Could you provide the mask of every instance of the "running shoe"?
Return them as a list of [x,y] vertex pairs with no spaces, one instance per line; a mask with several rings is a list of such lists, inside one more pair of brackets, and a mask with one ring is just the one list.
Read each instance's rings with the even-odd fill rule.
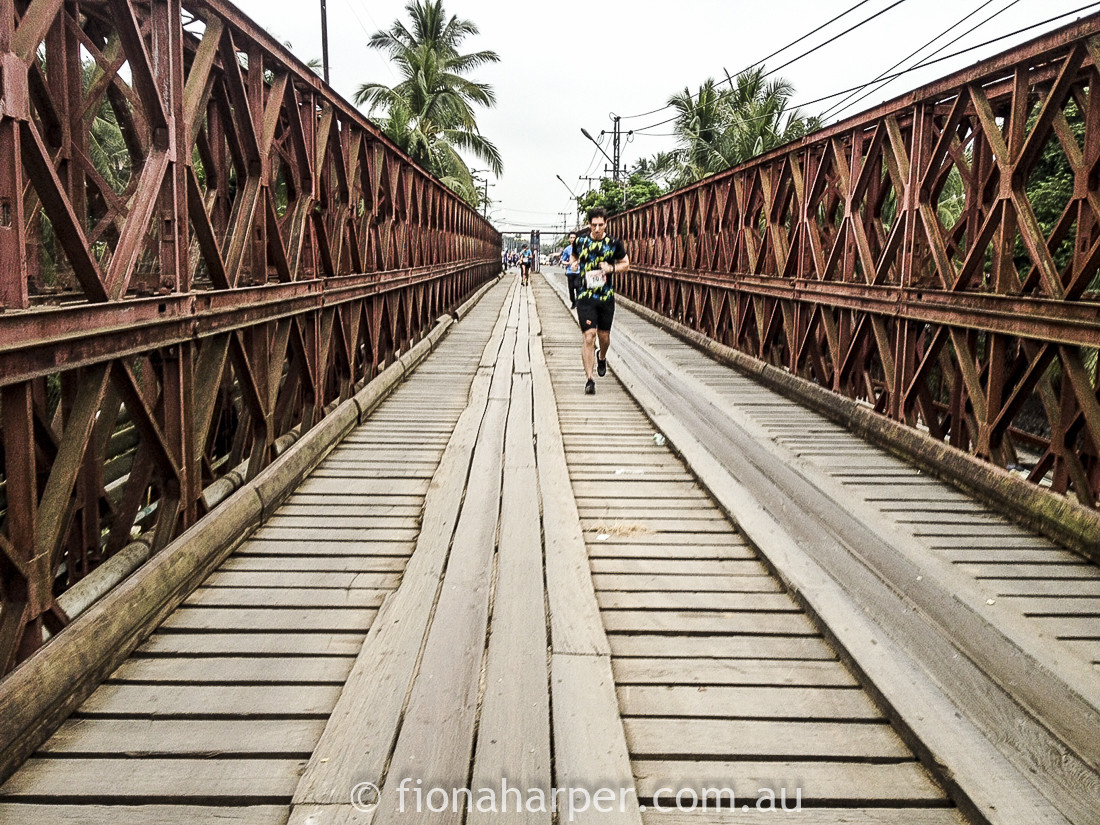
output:
[[585,385],[585,389],[584,390],[585,394],[591,395],[595,394],[596,389],[594,379],[588,379]]
[[604,359],[597,357],[597,372],[598,376],[603,377],[606,375],[607,370],[607,366],[606,359]]

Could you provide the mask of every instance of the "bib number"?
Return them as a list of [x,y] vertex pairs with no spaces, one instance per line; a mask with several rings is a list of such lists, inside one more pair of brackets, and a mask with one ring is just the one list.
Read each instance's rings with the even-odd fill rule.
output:
[[586,273],[585,277],[586,287],[589,289],[599,289],[606,285],[606,276],[601,270],[595,269]]

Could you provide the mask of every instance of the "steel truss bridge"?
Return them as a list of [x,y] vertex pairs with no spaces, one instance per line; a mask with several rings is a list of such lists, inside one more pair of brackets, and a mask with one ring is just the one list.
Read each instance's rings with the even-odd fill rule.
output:
[[[702,818],[660,811],[663,790],[726,777],[753,791],[805,785],[814,823],[1088,823],[1100,804],[1100,95],[1100,16],[1096,14],[611,220],[630,252],[610,365],[595,400],[580,394],[576,329],[552,268],[523,288],[500,272],[501,235],[258,26],[222,0],[0,0],[0,822],[393,822],[402,781],[436,779],[453,789],[514,777],[529,790],[584,786],[591,806],[598,782],[633,799],[608,816],[635,825],[763,821],[739,803]],[[480,822],[479,812],[452,810],[447,822]]]

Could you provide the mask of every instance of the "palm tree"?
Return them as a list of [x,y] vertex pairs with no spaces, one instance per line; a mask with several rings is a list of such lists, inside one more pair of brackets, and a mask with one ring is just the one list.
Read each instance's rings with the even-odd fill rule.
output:
[[661,170],[661,177],[674,187],[681,187],[741,163],[820,128],[820,118],[803,116],[797,109],[787,110],[794,87],[783,79],[768,80],[763,66],[740,73],[736,78],[728,78],[729,88],[720,87],[713,78],[707,79],[694,94],[687,87],[669,98],[667,104],[675,112],[674,129],[679,145],[670,153],[671,158],[656,156],[649,162],[653,168]]
[[468,36],[478,34],[476,24],[453,15],[448,19],[441,0],[411,0],[406,6],[411,27],[397,19],[388,30],[376,32],[368,41],[369,47],[388,52],[403,78],[393,88],[377,83],[363,83],[354,98],[357,104],[369,104],[371,113],[380,108],[386,115],[381,128],[407,153],[470,203],[477,203],[477,191],[469,169],[458,152],[465,151],[484,161],[497,177],[503,172],[499,150],[477,128],[474,105],[493,107],[496,101],[491,85],[470,80],[464,75],[482,65],[500,61],[496,52],[486,50],[465,54],[460,53],[461,42]]
[[680,171],[677,179],[680,184],[693,182],[730,166],[734,163],[730,156],[730,128],[732,115],[727,94],[718,89],[713,78],[708,78],[699,88],[698,93],[693,95],[687,87],[667,100],[667,104],[676,114],[674,128],[679,144]]

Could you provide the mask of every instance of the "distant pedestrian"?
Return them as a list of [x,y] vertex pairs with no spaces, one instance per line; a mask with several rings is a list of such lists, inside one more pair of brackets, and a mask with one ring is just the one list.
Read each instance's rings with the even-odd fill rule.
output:
[[[576,298],[578,319],[582,332],[582,362],[586,375],[585,394],[595,394],[594,369],[601,378],[606,372],[611,330],[615,307],[614,296],[614,277],[629,270],[629,258],[622,242],[607,235],[607,211],[602,207],[596,207],[588,212],[589,234],[576,238],[571,259],[579,264],[580,291]],[[598,357],[594,351],[597,340],[599,345]]]
[[577,233],[572,231],[569,235],[569,243],[563,250],[561,256],[561,262],[565,270],[570,300],[571,301],[570,308],[577,308],[576,298],[579,291],[579,264],[572,260],[573,256],[573,249],[577,239]]
[[521,251],[520,256],[521,285],[524,286],[528,285],[530,271],[532,264],[533,253],[525,243]]

